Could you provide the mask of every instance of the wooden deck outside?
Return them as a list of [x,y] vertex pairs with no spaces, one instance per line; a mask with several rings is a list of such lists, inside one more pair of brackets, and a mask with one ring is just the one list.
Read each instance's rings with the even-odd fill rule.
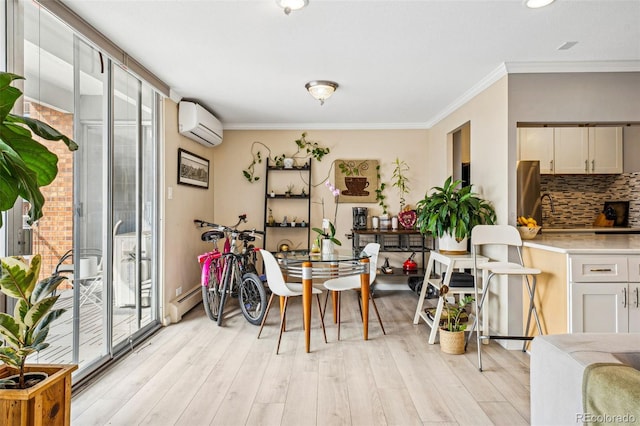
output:
[[[62,291],[56,307],[68,310],[52,324],[47,341],[51,345],[46,349],[34,355],[29,360],[33,362],[52,364],[69,364],[73,362],[72,356],[73,334],[73,289]],[[109,352],[105,345],[105,324],[104,311],[99,293],[95,293],[80,305],[80,344],[78,364],[80,368],[85,364]],[[136,310],[132,307],[114,307],[113,324],[113,340],[114,344],[128,339],[129,335],[137,331]],[[150,308],[143,308],[142,325],[150,322]]]

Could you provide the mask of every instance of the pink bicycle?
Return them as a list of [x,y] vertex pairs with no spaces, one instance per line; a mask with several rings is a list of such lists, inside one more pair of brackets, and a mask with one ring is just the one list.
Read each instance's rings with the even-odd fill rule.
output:
[[[204,308],[209,318],[221,326],[225,304],[228,295],[237,296],[243,316],[253,325],[260,325],[266,310],[266,291],[262,281],[255,271],[255,249],[251,242],[255,241],[256,235],[263,232],[254,230],[248,231],[240,231],[236,229],[239,224],[246,221],[246,215],[241,215],[237,224],[231,228],[199,220],[193,221],[201,227],[209,227],[214,228],[203,233],[201,237],[203,241],[212,242],[215,250],[202,254],[198,258],[202,266],[201,273],[202,293]],[[225,237],[225,244],[222,252],[217,248],[218,241]],[[242,242],[239,248],[237,242]]]

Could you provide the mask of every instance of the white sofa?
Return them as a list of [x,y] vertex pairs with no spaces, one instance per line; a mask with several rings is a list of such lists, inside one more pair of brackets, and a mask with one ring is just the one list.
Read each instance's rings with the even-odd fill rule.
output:
[[625,352],[640,352],[640,334],[581,333],[575,334],[550,335],[537,337],[533,340],[531,348],[530,373],[531,425],[562,425],[583,424],[578,414],[583,414],[582,395],[582,382],[584,370],[587,365],[603,362],[610,363],[621,362],[611,354]]

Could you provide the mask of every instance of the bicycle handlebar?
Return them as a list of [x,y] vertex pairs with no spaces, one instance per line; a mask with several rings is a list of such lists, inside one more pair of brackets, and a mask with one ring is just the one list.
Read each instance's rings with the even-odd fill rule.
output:
[[240,219],[238,223],[232,227],[230,227],[209,222],[198,219],[194,219],[194,223],[202,227],[209,227],[224,232],[236,232],[240,234],[248,234],[253,236],[257,234],[258,235],[264,235],[266,232],[254,229],[248,230],[238,230],[237,227],[241,222],[246,222],[246,214],[244,214],[239,216]]

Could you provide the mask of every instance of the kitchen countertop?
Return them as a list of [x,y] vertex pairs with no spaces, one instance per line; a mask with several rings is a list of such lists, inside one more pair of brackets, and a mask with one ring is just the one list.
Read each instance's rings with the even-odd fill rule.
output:
[[531,240],[523,240],[523,246],[526,247],[568,254],[640,254],[640,235],[636,234],[604,234],[582,233],[548,233],[544,234],[540,234]]
[[628,227],[605,227],[585,226],[575,228],[565,228],[543,227],[542,232],[543,234],[568,233],[604,233],[602,232],[611,233],[640,233],[640,228]]

